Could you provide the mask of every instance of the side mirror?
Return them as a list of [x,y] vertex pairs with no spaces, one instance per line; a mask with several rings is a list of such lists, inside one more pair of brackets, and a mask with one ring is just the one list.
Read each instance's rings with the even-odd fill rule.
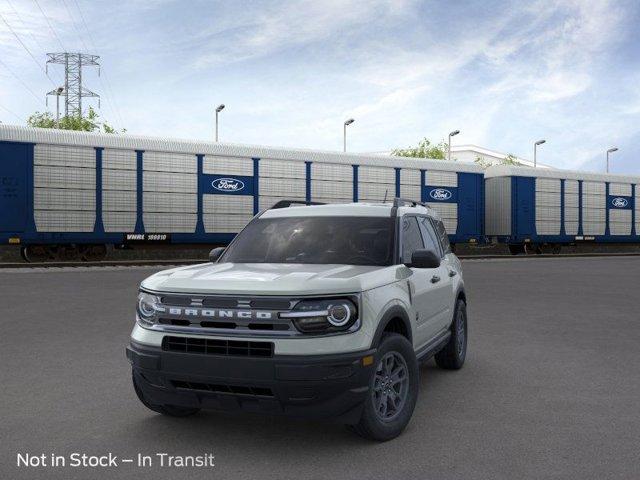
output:
[[406,266],[414,268],[436,268],[440,266],[441,262],[440,256],[431,250],[424,249],[420,249],[413,252],[410,264],[405,264]]
[[224,247],[219,247],[212,249],[209,254],[209,261],[215,264],[220,257],[223,253],[224,253],[225,249]]

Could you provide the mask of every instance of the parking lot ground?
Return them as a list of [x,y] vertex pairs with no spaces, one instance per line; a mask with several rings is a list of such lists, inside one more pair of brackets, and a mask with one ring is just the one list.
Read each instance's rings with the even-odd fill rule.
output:
[[[640,257],[474,260],[464,262],[469,308],[469,351],[465,367],[456,373],[439,370],[432,361],[421,367],[421,391],[411,424],[402,436],[383,445],[362,440],[338,425],[269,417],[204,413],[185,419],[166,418],[146,410],[137,400],[130,383],[130,369],[123,352],[132,326],[137,283],[156,269],[126,268],[0,271],[0,348],[2,363],[0,374],[0,478],[84,479],[88,478],[349,479],[579,479],[638,478],[640,470],[640,311],[639,307]],[[138,454],[215,455],[215,468],[181,468],[139,467],[129,464],[105,469],[16,467],[17,453],[68,455],[73,452],[134,458]]]

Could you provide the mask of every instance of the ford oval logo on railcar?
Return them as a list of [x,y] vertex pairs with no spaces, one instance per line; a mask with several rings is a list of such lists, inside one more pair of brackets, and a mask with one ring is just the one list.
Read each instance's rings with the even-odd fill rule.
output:
[[232,178],[218,178],[220,179],[213,180],[211,184],[213,188],[219,191],[226,192],[235,192],[240,191],[245,188],[244,182],[238,179]]
[[437,201],[444,201],[448,200],[452,198],[452,192],[446,189],[440,188],[434,188],[436,189],[432,189],[429,193],[429,196],[433,199]]
[[620,197],[615,197],[617,198],[613,198],[611,202],[613,207],[618,208],[623,208],[627,207],[629,203],[627,199]]

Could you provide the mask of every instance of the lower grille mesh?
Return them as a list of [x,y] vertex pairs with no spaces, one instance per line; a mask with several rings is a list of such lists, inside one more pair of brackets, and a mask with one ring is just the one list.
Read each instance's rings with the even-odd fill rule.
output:
[[187,337],[165,336],[162,343],[163,350],[187,353],[194,353],[212,355],[253,357],[272,357],[274,346],[273,342],[260,342],[197,338]]
[[218,384],[209,384],[205,383],[181,381],[172,379],[171,384],[176,388],[192,390],[205,391],[238,395],[244,395],[266,397],[274,397],[273,393],[270,388],[250,386],[238,386]]

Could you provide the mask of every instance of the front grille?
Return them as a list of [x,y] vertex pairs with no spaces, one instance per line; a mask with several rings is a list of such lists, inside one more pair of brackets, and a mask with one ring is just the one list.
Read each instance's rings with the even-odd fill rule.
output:
[[254,357],[273,357],[274,344],[270,342],[241,341],[217,339],[210,339],[186,337],[167,336],[163,338],[162,346],[163,350],[186,353],[191,353],[211,355]]
[[239,386],[219,384],[212,384],[195,382],[191,382],[176,380],[172,380],[171,383],[174,388],[221,393],[237,395],[243,395],[259,397],[274,397],[274,394],[270,388],[251,386]]
[[289,321],[278,319],[271,322],[266,321],[252,322],[250,320],[238,321],[194,321],[184,318],[159,318],[158,323],[164,325],[187,327],[193,327],[205,329],[240,330],[268,331],[285,332],[292,330]]

